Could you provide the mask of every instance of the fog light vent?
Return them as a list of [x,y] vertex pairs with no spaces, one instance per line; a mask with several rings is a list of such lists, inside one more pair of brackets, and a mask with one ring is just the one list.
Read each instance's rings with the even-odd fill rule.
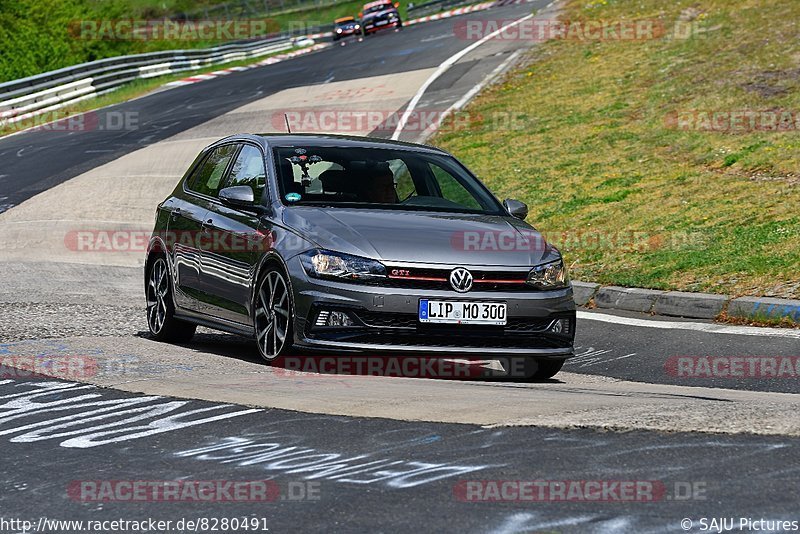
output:
[[320,311],[315,322],[315,326],[320,327],[347,327],[354,326],[354,322],[346,312],[338,311],[326,311]]
[[551,332],[562,335],[570,335],[570,323],[569,319],[557,319],[551,324],[548,330]]
[[318,315],[315,324],[315,326],[326,326],[330,313],[329,311],[321,311]]

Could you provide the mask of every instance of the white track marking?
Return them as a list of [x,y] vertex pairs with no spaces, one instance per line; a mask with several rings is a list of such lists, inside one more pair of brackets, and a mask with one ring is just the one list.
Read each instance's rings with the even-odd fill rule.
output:
[[429,129],[427,129],[417,138],[417,142],[424,142],[428,135],[439,129],[446,118],[451,114],[461,109],[479,92],[491,81],[508,67],[522,52],[522,50],[516,50],[480,82],[453,104],[443,113],[439,117],[435,125]]
[[664,321],[640,319],[582,311],[578,311],[576,316],[580,319],[639,327],[663,329],[699,331],[700,332],[734,335],[744,335],[764,337],[779,337],[800,339],[800,330],[790,329],[768,328],[728,325],[712,323],[702,323],[675,321]]
[[489,40],[500,34],[508,28],[515,26],[533,17],[533,14],[529,14],[506,25],[485,36],[471,45],[456,53],[441,64],[419,89],[412,99],[403,113],[391,138],[393,140],[398,140],[409,118],[425,92],[432,83],[442,75],[459,60],[472,51]]

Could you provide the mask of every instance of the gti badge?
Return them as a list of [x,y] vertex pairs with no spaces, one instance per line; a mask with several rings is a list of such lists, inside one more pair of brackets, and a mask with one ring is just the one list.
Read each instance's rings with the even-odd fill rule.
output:
[[473,282],[473,276],[467,269],[460,267],[455,269],[450,273],[449,280],[451,285],[455,291],[462,293],[468,292],[472,288]]

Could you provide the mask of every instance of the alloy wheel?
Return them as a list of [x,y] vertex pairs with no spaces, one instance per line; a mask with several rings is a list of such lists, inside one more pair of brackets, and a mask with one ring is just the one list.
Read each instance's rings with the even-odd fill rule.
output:
[[290,298],[287,284],[281,273],[277,271],[270,271],[264,278],[259,288],[256,300],[255,313],[255,321],[256,339],[261,355],[268,360],[272,360],[278,357],[286,344],[290,320]]
[[156,335],[160,333],[163,327],[167,317],[167,297],[169,290],[168,270],[165,262],[162,258],[158,258],[154,263],[150,271],[146,297],[147,301],[147,311],[148,325],[152,333]]

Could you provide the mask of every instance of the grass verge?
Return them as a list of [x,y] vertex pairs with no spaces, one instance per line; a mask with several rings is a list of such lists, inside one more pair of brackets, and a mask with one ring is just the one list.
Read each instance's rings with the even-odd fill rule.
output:
[[[557,39],[533,48],[525,64],[477,97],[464,112],[473,119],[470,128],[440,132],[431,142],[459,155],[500,197],[520,198],[531,206],[528,220],[562,249],[576,279],[615,285],[800,299],[800,51],[796,37],[800,1],[783,0],[568,0],[561,19],[573,21],[655,20],[666,32],[655,39],[629,40]],[[750,113],[745,120],[731,121],[737,112]],[[776,116],[779,125],[769,127]]]
[[[83,0],[3,0],[0,4],[0,69],[0,82],[17,79],[81,63],[109,57],[166,50],[205,48],[229,43],[229,41],[203,39],[203,34],[195,35],[188,31],[184,39],[112,39],[112,22],[169,19],[185,13],[201,14],[204,8],[212,9],[209,19],[256,19],[265,21],[264,33],[271,33],[332,23],[336,17],[356,14],[364,4],[361,0],[347,0],[331,5],[319,6],[310,1],[295,9],[280,13],[260,15],[258,9],[262,2],[209,0],[106,0],[91,2]],[[96,30],[85,35],[80,30],[82,21],[96,22]],[[228,17],[220,15],[219,6],[225,4],[231,7]],[[246,5],[252,8],[244,13],[241,8]],[[125,34],[124,25],[117,30]],[[401,14],[406,8],[401,4]]]

